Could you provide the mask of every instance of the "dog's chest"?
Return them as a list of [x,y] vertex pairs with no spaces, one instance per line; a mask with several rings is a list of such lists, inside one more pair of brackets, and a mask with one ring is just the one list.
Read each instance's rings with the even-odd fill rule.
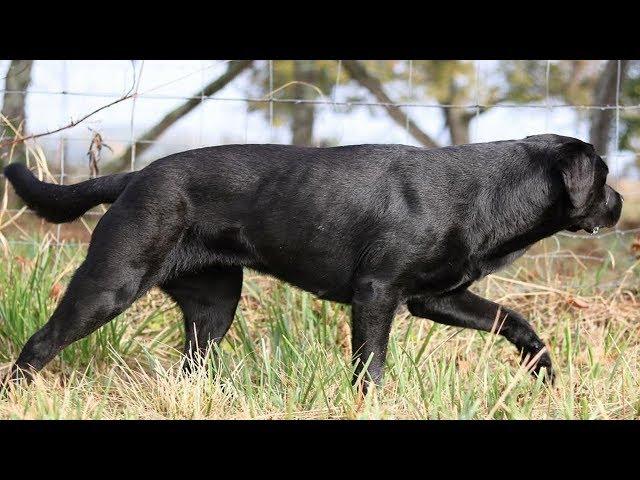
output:
[[452,257],[436,264],[430,262],[420,265],[411,275],[412,279],[410,283],[411,287],[407,294],[442,294],[465,288],[474,282],[510,264],[524,253],[527,249],[524,249],[501,256],[475,258],[471,257]]
[[499,270],[502,268],[507,266],[512,263],[526,252],[527,248],[525,248],[505,255],[493,257],[489,257],[482,259],[478,262],[479,268],[482,272],[482,274],[480,278]]

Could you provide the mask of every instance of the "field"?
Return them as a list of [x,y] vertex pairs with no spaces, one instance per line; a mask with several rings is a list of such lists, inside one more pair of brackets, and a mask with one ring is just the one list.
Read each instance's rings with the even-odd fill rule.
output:
[[[189,377],[179,374],[183,336],[182,316],[173,303],[158,290],[153,290],[122,315],[86,339],[70,346],[38,376],[32,386],[15,388],[0,399],[0,418],[189,419],[193,418],[268,419],[640,419],[640,325],[637,256],[640,245],[634,234],[610,234],[597,239],[559,237],[541,242],[516,264],[474,285],[473,290],[526,314],[549,346],[558,376],[555,386],[547,386],[520,367],[516,349],[499,336],[448,327],[410,316],[406,310],[399,311],[392,331],[384,385],[363,398],[351,386],[349,307],[317,300],[313,296],[272,279],[246,271],[243,295],[232,329],[205,365]],[[62,248],[51,244],[55,228],[25,214],[11,223],[12,212],[0,214],[2,261],[0,265],[0,374],[5,374],[26,340],[49,316],[86,249],[76,241],[86,241],[92,220],[64,227]],[[621,229],[640,226],[640,185],[628,181],[620,187],[627,197]]]

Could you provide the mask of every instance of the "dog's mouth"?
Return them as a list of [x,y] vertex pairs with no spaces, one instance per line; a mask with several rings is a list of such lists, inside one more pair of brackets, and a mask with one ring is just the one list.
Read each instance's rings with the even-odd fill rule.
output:
[[596,235],[599,233],[600,229],[606,227],[604,226],[584,226],[574,225],[567,228],[565,229],[568,231],[573,232],[577,232],[581,230],[591,235]]

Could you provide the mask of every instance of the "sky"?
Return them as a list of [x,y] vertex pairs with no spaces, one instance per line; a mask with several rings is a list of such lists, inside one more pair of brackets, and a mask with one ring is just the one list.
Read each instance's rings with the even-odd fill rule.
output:
[[[132,140],[153,125],[165,114],[226,70],[227,62],[214,60],[170,61],[59,61],[35,61],[27,104],[28,129],[32,134],[57,128],[115,100],[129,90],[135,79],[139,78],[138,91],[141,95],[135,101],[127,100],[102,111],[81,124],[58,135],[39,140],[51,161],[63,136],[68,140],[67,161],[71,165],[82,165],[92,134],[89,127],[100,132],[105,142],[114,148],[116,154],[124,150]],[[197,108],[162,135],[159,144],[145,152],[137,161],[143,164],[167,154],[201,146],[231,143],[290,143],[290,133],[286,126],[271,128],[268,117],[261,111],[248,112],[246,98],[247,77],[246,72]],[[587,139],[587,128],[572,108],[523,108],[494,108],[481,115],[471,128],[471,141],[475,142],[521,138],[528,135],[550,132]],[[382,107],[356,107],[346,114],[345,107],[337,105],[319,105],[314,133],[317,138],[330,138],[340,145],[364,143],[400,143],[417,145],[416,141],[386,115]],[[426,107],[404,107],[406,111],[422,129],[445,145],[448,139],[441,115],[437,109]],[[489,86],[494,61],[478,61],[479,91]],[[615,176],[632,157],[622,151],[610,165]],[[355,91],[342,83],[335,93],[335,101],[345,101]],[[9,60],[0,60],[0,78],[4,77],[9,65]],[[291,90],[281,94],[288,99],[292,96]],[[394,92],[391,85],[387,92],[394,99]],[[105,162],[110,154],[105,152]]]

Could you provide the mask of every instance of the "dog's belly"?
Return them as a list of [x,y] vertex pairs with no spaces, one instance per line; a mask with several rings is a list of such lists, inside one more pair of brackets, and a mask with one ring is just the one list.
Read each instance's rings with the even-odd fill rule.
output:
[[308,248],[301,250],[306,245],[286,244],[270,244],[248,238],[240,227],[228,227],[214,231],[190,230],[186,232],[179,244],[172,254],[172,261],[166,276],[175,276],[210,266],[243,266],[276,277],[323,299],[345,303],[350,302],[352,296],[351,279],[351,271],[345,258]]
[[278,278],[299,288],[315,295],[322,299],[345,303],[350,303],[353,293],[351,285],[351,272],[340,259],[324,258],[320,259],[312,255],[293,259],[285,254],[271,252],[267,255],[260,251],[260,261],[249,267]]
[[252,268],[263,273],[270,275],[315,295],[320,299],[342,303],[350,303],[353,295],[353,290],[350,283],[340,279],[336,282],[332,282],[328,276],[324,275],[316,275],[285,268],[275,268],[264,265],[258,265]]
[[335,225],[321,228],[306,221],[308,216],[301,212],[282,220],[283,224],[279,225],[272,221],[262,221],[258,224],[250,224],[244,231],[255,255],[255,264],[247,266],[276,277],[297,287],[314,294],[323,299],[341,302],[350,302],[352,295],[352,279],[357,259],[353,242],[343,225]]

